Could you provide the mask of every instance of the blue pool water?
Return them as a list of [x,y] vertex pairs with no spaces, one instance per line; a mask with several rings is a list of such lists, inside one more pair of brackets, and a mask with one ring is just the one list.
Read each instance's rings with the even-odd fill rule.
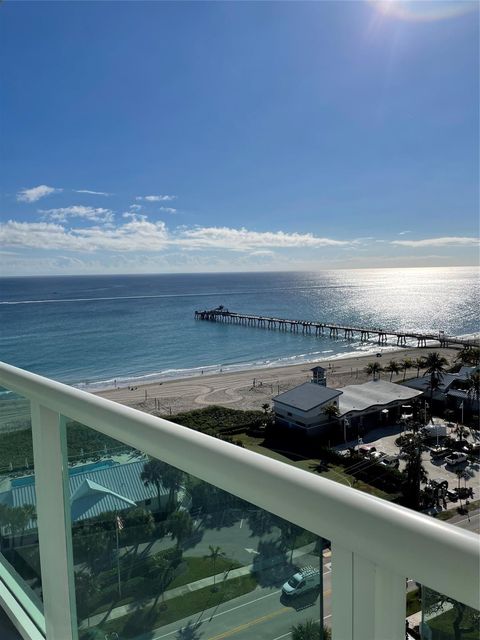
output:
[[[100,462],[91,463],[70,468],[69,473],[70,476],[76,475],[90,471],[96,471],[105,469],[117,464],[115,461],[111,460],[98,461]],[[11,482],[11,486],[17,488],[34,484],[35,480],[35,475],[25,476],[13,479]]]

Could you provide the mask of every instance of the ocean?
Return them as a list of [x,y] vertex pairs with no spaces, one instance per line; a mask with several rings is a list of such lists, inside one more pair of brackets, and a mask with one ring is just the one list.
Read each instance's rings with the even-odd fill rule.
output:
[[365,343],[253,328],[194,320],[194,312],[223,305],[232,311],[281,317],[360,325],[367,327],[417,331],[443,331],[450,336],[471,335],[479,332],[478,302],[480,298],[479,271],[476,267],[340,270],[312,272],[128,275],[0,278],[0,360],[69,384],[93,390],[139,383],[213,372],[277,366],[393,349],[394,344],[379,348],[375,342]]

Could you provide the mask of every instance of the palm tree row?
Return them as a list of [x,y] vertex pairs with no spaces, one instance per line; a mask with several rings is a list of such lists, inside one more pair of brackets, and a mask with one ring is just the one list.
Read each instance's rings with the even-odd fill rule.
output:
[[416,375],[418,378],[421,369],[427,368],[427,363],[428,359],[422,356],[412,360],[411,358],[407,357],[399,361],[393,359],[389,361],[385,368],[382,367],[379,362],[372,362],[367,365],[364,370],[366,374],[373,377],[374,381],[377,377],[380,377],[380,373],[383,371],[390,373],[390,382],[392,381],[393,375],[397,376],[402,370],[403,376],[402,380],[405,381],[407,371],[416,367]]

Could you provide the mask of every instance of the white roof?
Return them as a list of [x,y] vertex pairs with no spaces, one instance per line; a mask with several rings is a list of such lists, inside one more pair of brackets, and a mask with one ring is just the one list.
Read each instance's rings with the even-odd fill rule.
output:
[[418,396],[422,395],[422,392],[400,385],[382,380],[378,380],[356,385],[349,385],[342,388],[343,393],[339,400],[339,408],[340,416],[355,411],[363,411],[370,408],[381,407],[400,401],[410,400]]

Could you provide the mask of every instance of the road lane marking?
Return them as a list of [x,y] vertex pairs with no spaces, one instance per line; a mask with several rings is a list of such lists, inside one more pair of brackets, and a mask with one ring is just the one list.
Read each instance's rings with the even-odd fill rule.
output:
[[[216,618],[234,611],[267,598],[281,593],[281,589],[273,592],[259,597],[254,600],[249,601],[213,615],[208,620],[210,621]],[[183,627],[181,627],[162,635],[156,636],[151,640],[160,640],[167,637],[179,632]],[[328,597],[332,593],[331,589],[322,592],[324,597]],[[323,619],[326,619],[332,616],[327,616]],[[194,626],[199,626],[200,622]],[[286,606],[285,609],[287,611],[289,610]],[[197,614],[192,614],[192,617],[196,615]],[[217,607],[220,605],[216,605]]]
[[[223,632],[216,636],[210,638],[207,640],[221,640],[253,626],[260,623],[270,620],[279,615],[290,611],[290,607],[284,607],[272,613],[271,613],[247,622],[232,629],[227,630]],[[330,589],[323,592],[323,597],[331,595],[331,589]],[[331,617],[331,613],[329,616],[325,616],[324,620]]]
[[289,609],[285,607],[281,607],[283,608],[271,613],[247,622],[232,629],[223,632],[215,636],[209,638],[208,640],[221,640],[258,624],[265,622],[274,618],[289,611]]
[[[212,620],[218,617],[239,609],[274,595],[278,595],[282,591],[278,590],[273,592],[259,597],[254,600],[249,601],[245,603],[238,605],[229,609],[218,613],[210,617],[209,620]],[[151,640],[160,640],[176,633],[184,627],[180,627],[172,631],[160,636],[157,636]],[[216,605],[214,608],[218,607],[220,605]],[[192,614],[192,618],[195,614]]]

